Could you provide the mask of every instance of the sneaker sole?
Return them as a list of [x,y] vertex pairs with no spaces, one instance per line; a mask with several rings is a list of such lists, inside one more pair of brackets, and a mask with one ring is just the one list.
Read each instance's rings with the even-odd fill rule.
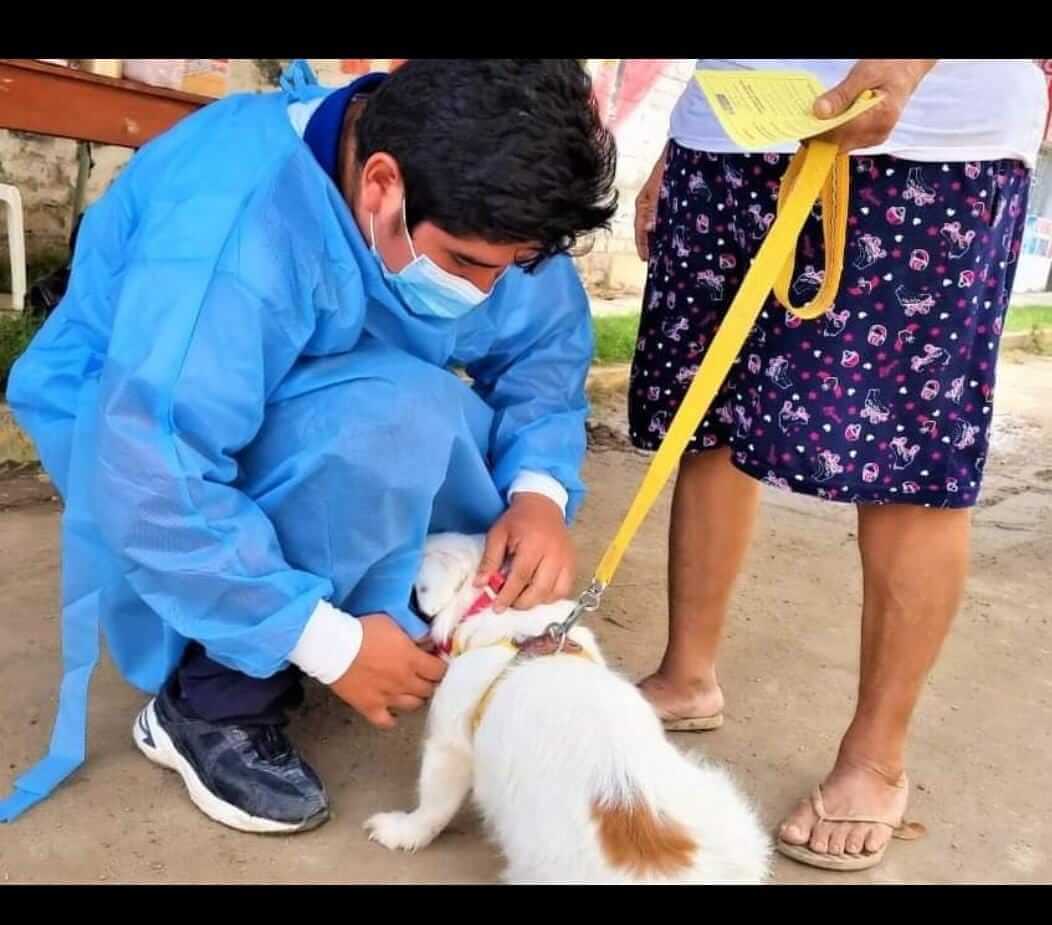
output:
[[254,816],[216,796],[204,785],[194,768],[178,751],[158,720],[155,708],[155,701],[151,700],[137,716],[132,729],[134,742],[142,754],[153,763],[177,773],[182,778],[191,800],[198,809],[211,819],[232,829],[253,834],[288,834],[308,831],[318,827],[330,817],[327,811],[300,823],[284,823]]

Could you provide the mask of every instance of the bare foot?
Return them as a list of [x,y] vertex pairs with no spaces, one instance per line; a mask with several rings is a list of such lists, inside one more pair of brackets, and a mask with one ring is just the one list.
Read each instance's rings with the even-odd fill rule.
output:
[[707,684],[700,682],[677,682],[669,679],[659,671],[639,682],[638,687],[645,698],[649,701],[663,721],[668,721],[700,717],[708,717],[720,714],[724,707],[724,698],[718,683]]
[[[904,774],[894,784],[874,769],[839,761],[820,788],[825,814],[832,817],[858,815],[895,822],[902,819],[908,800],[908,787]],[[819,822],[809,798],[801,802],[797,808],[781,825],[779,835],[785,842],[796,845],[807,845],[814,853],[833,855],[859,855],[877,852],[891,840],[893,830],[889,825],[855,822],[851,823]]]

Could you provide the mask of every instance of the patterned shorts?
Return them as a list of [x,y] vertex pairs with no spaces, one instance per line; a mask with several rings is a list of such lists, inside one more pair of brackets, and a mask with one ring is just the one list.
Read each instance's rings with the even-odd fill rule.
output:
[[[799,322],[771,298],[687,452],[730,446],[734,464],[751,476],[787,490],[853,503],[908,503],[936,507],[970,507],[976,502],[988,445],[998,345],[1022,237],[1030,176],[1021,162],[920,163],[882,156],[853,159],[848,244],[842,283],[833,308],[820,320]],[[635,447],[657,449],[752,259],[774,219],[780,179],[788,166],[789,155],[721,155],[693,151],[670,143],[661,191],[629,396],[629,430]],[[816,205],[800,240],[792,292],[795,305],[805,303],[816,294],[824,264],[820,206]]]

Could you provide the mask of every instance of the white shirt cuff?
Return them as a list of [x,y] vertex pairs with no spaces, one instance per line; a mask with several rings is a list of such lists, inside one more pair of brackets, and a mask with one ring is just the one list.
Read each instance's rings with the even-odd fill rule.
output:
[[308,675],[327,685],[336,681],[347,671],[357,656],[361,646],[363,632],[358,619],[332,606],[329,602],[323,600],[318,603],[297,643],[288,659]]
[[524,492],[541,494],[557,504],[565,517],[566,509],[569,497],[567,491],[563,485],[547,473],[533,470],[522,470],[516,478],[508,491],[508,497],[509,501],[514,494]]

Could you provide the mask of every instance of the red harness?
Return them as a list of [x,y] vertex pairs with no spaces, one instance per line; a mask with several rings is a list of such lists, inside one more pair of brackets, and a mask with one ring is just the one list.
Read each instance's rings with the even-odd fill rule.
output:
[[492,575],[480,594],[468,609],[446,641],[439,647],[439,651],[446,656],[451,655],[453,638],[460,625],[472,617],[489,608],[498,595],[506,582],[506,576],[498,572]]

